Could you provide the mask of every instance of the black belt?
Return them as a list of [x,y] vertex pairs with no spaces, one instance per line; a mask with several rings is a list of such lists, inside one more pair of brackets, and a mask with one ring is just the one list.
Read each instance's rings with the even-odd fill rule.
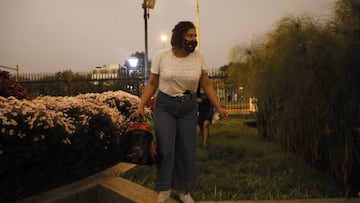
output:
[[188,90],[186,90],[183,94],[182,96],[172,96],[165,94],[167,93],[160,92],[163,94],[167,96],[173,100],[177,101],[178,102],[182,103],[191,99],[192,97],[193,99],[193,95],[195,94],[193,94]]
[[180,102],[181,103],[182,103],[191,99],[193,95],[189,90],[186,90],[183,94],[183,96],[176,96],[171,98],[173,99]]

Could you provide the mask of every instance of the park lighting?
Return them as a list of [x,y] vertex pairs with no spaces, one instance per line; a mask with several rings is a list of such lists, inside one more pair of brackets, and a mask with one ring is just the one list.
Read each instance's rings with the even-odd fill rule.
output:
[[[136,57],[131,57],[127,59],[128,72],[129,76],[133,77],[136,76],[140,76],[139,68],[138,67],[139,63],[139,59]],[[139,84],[132,84],[131,81],[127,86],[128,91],[134,94],[138,94],[139,86]],[[134,85],[136,85],[138,88],[134,88]]]
[[135,73],[137,73],[138,75],[139,71],[138,64],[139,63],[139,59],[136,57],[131,57],[127,59],[128,69],[128,74],[133,75]]
[[146,7],[150,9],[154,9],[155,4],[155,0],[144,0],[144,4],[146,4]]
[[128,59],[128,62],[131,68],[136,68],[138,64],[139,59],[135,57],[132,57]]
[[164,49],[165,48],[165,44],[167,40],[167,36],[164,34],[162,34],[160,38],[162,42],[163,48]]
[[144,83],[146,86],[149,75],[148,58],[148,40],[147,21],[149,17],[149,9],[154,9],[155,4],[155,0],[143,0],[142,9],[143,7],[144,13],[144,21],[145,39],[145,46],[144,63]]

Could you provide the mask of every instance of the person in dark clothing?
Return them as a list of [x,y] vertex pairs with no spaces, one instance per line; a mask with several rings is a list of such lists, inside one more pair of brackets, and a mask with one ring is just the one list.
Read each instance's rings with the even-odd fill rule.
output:
[[198,121],[197,123],[200,129],[200,134],[202,137],[202,145],[204,148],[208,148],[208,144],[207,142],[209,135],[210,129],[210,125],[212,122],[212,118],[214,114],[214,108],[211,103],[210,101],[202,89],[202,88],[199,87],[197,91],[198,112]]

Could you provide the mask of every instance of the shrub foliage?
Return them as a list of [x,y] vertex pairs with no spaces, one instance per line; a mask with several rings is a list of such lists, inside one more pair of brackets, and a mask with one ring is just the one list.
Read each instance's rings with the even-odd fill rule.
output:
[[341,0],[336,3],[333,18],[324,23],[308,16],[293,17],[293,16],[283,18],[272,32],[268,33],[265,37],[249,46],[239,46],[233,49],[234,61],[231,68],[235,79],[245,87],[253,96],[258,98],[258,104],[257,124],[260,134],[269,140],[282,145],[287,150],[295,153],[315,166],[331,171],[341,184],[347,187],[349,191],[357,192],[360,187],[360,94],[360,87],[357,83],[360,75],[360,4],[358,0]]
[[53,97],[47,96],[37,98],[31,101],[27,100],[19,100],[14,97],[0,97],[0,196],[0,202],[6,202],[23,198],[27,196],[50,188],[59,186],[87,176],[91,173],[102,170],[111,165],[122,160],[124,152],[121,148],[122,135],[131,121],[131,113],[135,111],[140,100],[138,97],[122,91],[82,94],[75,97]]

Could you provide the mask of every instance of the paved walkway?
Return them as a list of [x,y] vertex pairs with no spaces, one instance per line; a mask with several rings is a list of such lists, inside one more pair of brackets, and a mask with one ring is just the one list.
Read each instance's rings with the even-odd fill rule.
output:
[[[135,166],[134,164],[120,163],[104,171],[74,183],[37,195],[15,202],[18,203],[135,203],[156,203],[157,192],[141,186],[130,181],[119,177],[117,175],[126,171]],[[199,201],[199,203],[276,203],[352,203],[360,203],[360,198],[333,198],[329,199],[294,200],[259,200],[229,201]],[[170,203],[175,203],[179,201],[171,199]]]

